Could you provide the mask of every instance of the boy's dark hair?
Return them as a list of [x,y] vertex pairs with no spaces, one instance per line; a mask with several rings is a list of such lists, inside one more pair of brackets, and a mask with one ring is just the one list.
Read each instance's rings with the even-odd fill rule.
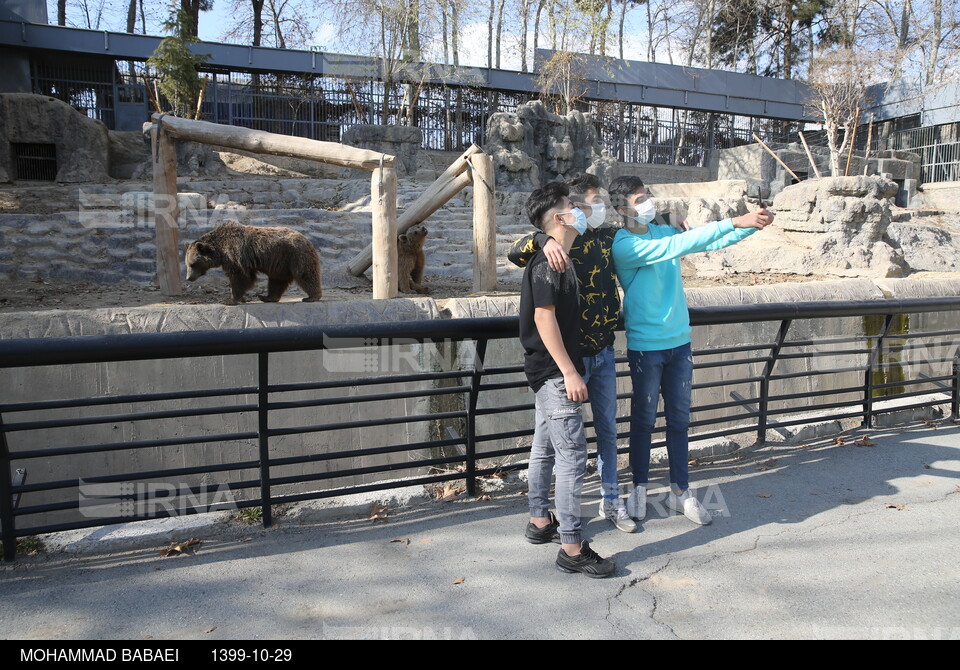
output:
[[587,190],[591,189],[599,191],[601,187],[601,182],[597,176],[589,173],[577,173],[566,179],[565,182],[572,193],[585,194]]
[[612,207],[614,208],[627,206],[627,200],[629,196],[636,193],[645,188],[643,181],[639,177],[626,175],[615,178],[610,184],[608,191],[610,198]]
[[561,182],[551,182],[532,192],[525,206],[526,213],[532,224],[539,230],[543,230],[543,217],[549,211],[560,206],[564,197],[569,197],[570,189],[566,184]]

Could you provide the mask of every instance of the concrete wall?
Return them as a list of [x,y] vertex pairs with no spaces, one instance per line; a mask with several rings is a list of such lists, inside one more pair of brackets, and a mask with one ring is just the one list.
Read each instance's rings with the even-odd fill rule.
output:
[[[1,314],[0,329],[4,338],[185,331],[514,315],[518,306],[517,297],[480,297],[435,303],[432,299],[271,304],[182,306],[175,309],[145,308]],[[203,435],[256,431],[256,413],[248,409],[224,415],[134,422],[122,419],[84,427],[17,432],[9,434],[10,451],[176,437],[199,437],[201,444],[22,462],[15,465],[28,468],[28,483],[228,462],[257,459],[256,439],[203,443]],[[252,355],[195,359],[13,369],[0,374],[0,403],[9,403],[195,389],[244,387],[255,383],[256,359]],[[475,360],[472,344],[425,345],[407,344],[384,350],[367,348],[272,355],[271,384],[377,377],[388,374],[461,368],[467,376]],[[692,289],[687,293],[690,305],[728,305],[842,299],[885,299],[959,294],[960,281],[853,280],[736,288]],[[445,436],[447,426],[463,435],[463,420],[451,418],[440,423],[421,421],[376,428],[354,428],[271,439],[273,456],[281,457],[407,444]],[[286,410],[271,415],[272,428],[464,410],[467,401],[462,393]],[[865,355],[838,354],[808,360],[781,361],[776,373],[800,372],[801,376],[772,384],[773,394],[820,391],[818,402],[859,399],[859,394],[839,395],[830,391],[863,384],[863,372],[851,372],[829,380],[814,374],[819,368],[863,365]],[[62,417],[109,416],[123,411],[252,404],[254,397],[242,395],[199,401],[167,401],[134,408],[130,405],[4,414],[5,423]],[[695,328],[693,338],[694,349],[772,343],[778,323]],[[306,474],[387,463],[400,464],[453,452],[448,449],[411,454],[371,455],[351,459],[275,468],[274,476]],[[875,331],[876,326],[859,317],[795,322],[789,338],[818,340]],[[889,356],[909,378],[922,371],[934,376],[949,373],[950,363],[927,363],[932,357],[952,357],[956,344],[934,350],[922,347]],[[481,393],[480,409],[534,403],[519,372],[496,376],[488,382],[519,382],[519,388]],[[532,428],[530,408],[483,415],[477,423],[480,436]],[[484,368],[520,365],[523,357],[517,341],[510,339],[490,343]],[[909,332],[960,327],[960,314],[912,315],[905,325]],[[759,375],[760,363],[722,369],[701,366],[695,373],[695,383]],[[731,390],[753,399],[758,391],[756,382],[695,392],[694,404],[728,402]],[[240,473],[178,476],[177,482],[215,484],[257,479],[255,470]],[[328,482],[279,487],[277,493],[292,493],[374,481],[375,475],[360,475]],[[529,444],[529,436],[480,442],[479,454]],[[74,499],[74,490],[62,494],[24,494],[22,507]],[[435,381],[404,386],[350,387],[351,394],[434,388]],[[620,378],[618,416],[629,416],[629,376]],[[326,397],[329,391],[273,395],[273,401]],[[718,410],[695,414],[694,420],[729,417],[740,410]],[[394,478],[428,473],[415,466],[381,476]],[[772,404],[772,408],[804,409],[807,403],[792,401]],[[622,332],[615,343],[618,355],[626,355]],[[43,521],[64,520],[65,515],[49,514]],[[724,426],[714,426],[694,432],[712,431]],[[524,460],[521,454],[506,461]]]
[[924,208],[939,209],[951,212],[960,212],[960,182],[945,182],[941,183],[932,183],[924,184],[919,191],[910,202],[910,206],[916,208]]

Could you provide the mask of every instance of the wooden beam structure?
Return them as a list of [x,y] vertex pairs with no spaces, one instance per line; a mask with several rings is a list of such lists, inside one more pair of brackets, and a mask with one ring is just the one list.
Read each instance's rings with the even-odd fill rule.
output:
[[178,296],[182,294],[179,257],[179,230],[178,226],[179,212],[177,193],[177,169],[175,141],[165,132],[155,126],[151,130],[154,192],[153,199],[158,280],[161,293],[167,296]]
[[[472,183],[472,177],[467,173],[469,157],[483,153],[482,149],[474,144],[452,163],[400,216],[398,222],[398,235],[425,220],[461,190]],[[373,263],[373,246],[369,245],[348,263],[348,271],[355,276],[361,276]]]
[[372,229],[373,269],[373,299],[386,299],[398,297],[398,263],[397,188],[397,174],[395,168],[387,167],[373,170],[371,181]]
[[261,153],[298,158],[371,171],[380,167],[396,167],[396,158],[391,155],[331,142],[325,142],[309,139],[196,120],[187,119],[154,113],[152,117],[154,123],[159,123],[173,138],[208,144],[212,144],[255,153]]
[[496,254],[496,231],[497,227],[496,214],[495,177],[493,159],[490,155],[483,153],[472,155],[469,159],[472,170],[473,192],[473,240],[474,244],[473,291],[492,291],[496,289],[497,277]]

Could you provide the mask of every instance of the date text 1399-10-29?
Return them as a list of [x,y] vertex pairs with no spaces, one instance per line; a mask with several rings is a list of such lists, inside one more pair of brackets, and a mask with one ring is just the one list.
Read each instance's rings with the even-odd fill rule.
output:
[[273,661],[280,662],[288,662],[293,660],[293,653],[291,649],[287,648],[255,648],[251,649],[241,648],[217,648],[212,650],[213,662],[269,662]]

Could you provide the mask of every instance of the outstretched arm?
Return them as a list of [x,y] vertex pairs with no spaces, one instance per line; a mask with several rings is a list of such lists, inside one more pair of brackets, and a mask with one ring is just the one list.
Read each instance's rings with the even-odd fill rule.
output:
[[530,234],[515,242],[508,253],[508,260],[520,267],[525,267],[537,252],[542,248],[551,269],[560,272],[565,271],[569,265],[569,256],[558,242],[544,232]]

